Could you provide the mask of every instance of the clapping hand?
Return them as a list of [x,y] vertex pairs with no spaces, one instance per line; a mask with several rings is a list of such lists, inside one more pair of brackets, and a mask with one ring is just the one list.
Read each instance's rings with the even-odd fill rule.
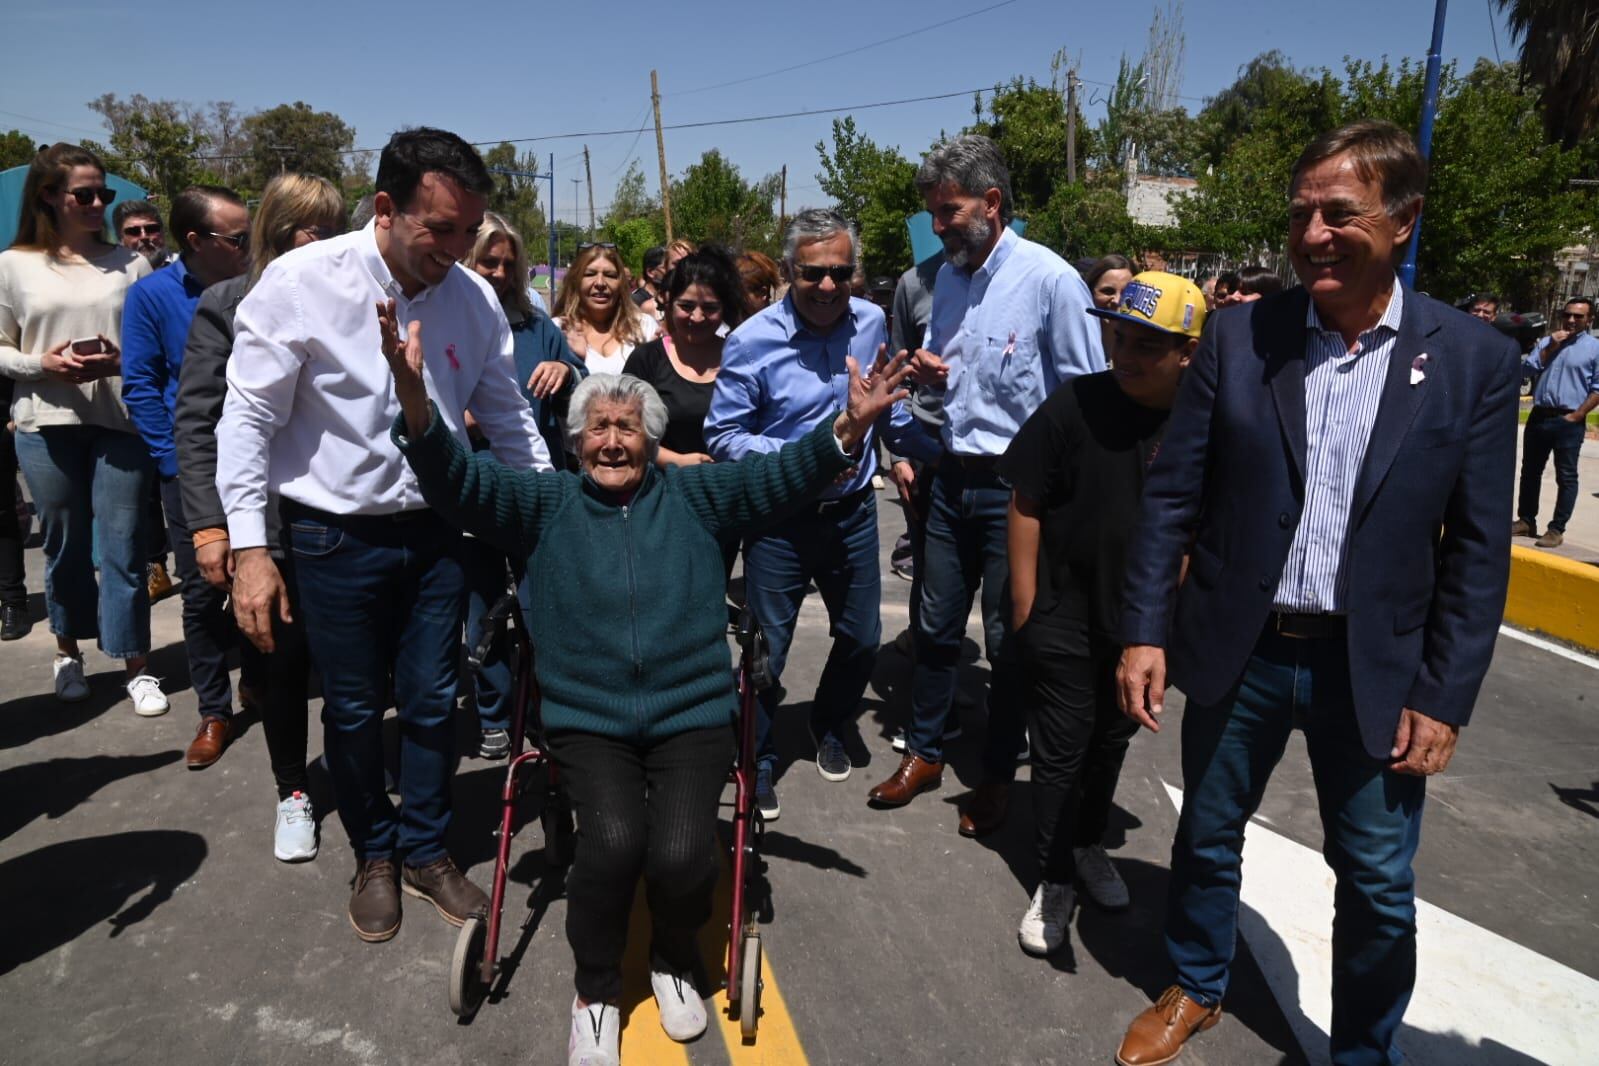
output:
[[406,419],[408,436],[415,438],[425,432],[428,421],[426,386],[423,377],[423,353],[420,321],[409,322],[405,341],[400,340],[395,300],[390,299],[376,303],[376,312],[380,328],[382,352],[389,365],[394,379],[396,396],[400,403]]
[[860,444],[869,428],[883,412],[909,395],[903,384],[909,372],[909,354],[903,351],[889,360],[886,345],[880,345],[877,355],[869,371],[863,375],[854,357],[846,357],[850,378],[848,407],[835,421],[834,430],[846,450],[853,452]]

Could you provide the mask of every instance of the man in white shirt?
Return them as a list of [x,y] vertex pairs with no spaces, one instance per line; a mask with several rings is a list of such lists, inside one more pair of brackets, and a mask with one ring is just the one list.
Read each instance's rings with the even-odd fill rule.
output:
[[[236,561],[233,597],[241,629],[265,652],[273,647],[273,624],[302,613],[311,655],[323,679],[325,748],[341,818],[359,862],[349,914],[359,938],[372,943],[393,937],[400,923],[399,889],[429,901],[454,925],[487,906],[486,896],[457,871],[443,845],[449,822],[454,698],[465,588],[460,535],[429,508],[387,432],[399,410],[384,352],[385,333],[420,337],[425,353],[425,380],[446,424],[465,441],[464,412],[469,407],[500,461],[521,468],[550,469],[546,448],[514,379],[511,332],[488,284],[458,264],[471,247],[493,185],[481,159],[460,137],[421,127],[395,134],[379,159],[373,221],[360,231],[307,246],[275,260],[238,308],[224,413],[218,427],[218,481]],[[381,721],[392,695],[400,713],[400,811],[396,812],[385,791]],[[286,581],[268,551],[266,513],[281,500]],[[405,865],[397,886],[395,862],[403,854]]]

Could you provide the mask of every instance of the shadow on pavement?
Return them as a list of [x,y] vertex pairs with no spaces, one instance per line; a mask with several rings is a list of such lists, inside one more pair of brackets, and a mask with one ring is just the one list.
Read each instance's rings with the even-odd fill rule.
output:
[[173,750],[143,755],[64,757],[0,770],[0,795],[8,798],[0,812],[0,841],[7,838],[39,817],[59,818],[89,799],[101,789],[121,779],[154,770],[177,761],[182,757],[180,752]]
[[1402,1025],[1397,1040],[1399,1046],[1416,1066],[1444,1066],[1457,1063],[1471,1063],[1475,1066],[1544,1066],[1542,1061],[1489,1038],[1480,1044],[1473,1043],[1459,1033],[1437,1033],[1416,1029]]
[[1590,787],[1561,787],[1550,781],[1549,786],[1561,803],[1592,817],[1599,817],[1599,781],[1594,781]]
[[86,838],[50,845],[0,864],[0,975],[10,971],[88,933],[102,922],[108,922],[112,938],[147,918],[197,871],[209,851],[203,838],[194,833],[152,829]]
[[[20,689],[35,688],[34,694],[7,701],[0,716],[0,750],[22,747],[36,740],[71,731],[96,719],[126,701],[123,669],[102,658],[98,661],[105,667],[87,676],[91,692],[88,699],[79,703],[63,703],[55,698],[47,659],[34,671],[35,677],[21,679]],[[189,687],[186,650],[180,641],[150,652],[148,671],[163,679],[163,689],[169,696]],[[131,714],[131,705],[121,709]]]

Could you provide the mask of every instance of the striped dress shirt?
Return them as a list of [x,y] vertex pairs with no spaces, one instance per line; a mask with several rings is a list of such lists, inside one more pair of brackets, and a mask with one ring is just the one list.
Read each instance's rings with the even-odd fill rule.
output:
[[1338,331],[1323,327],[1312,301],[1308,307],[1305,377],[1306,427],[1305,505],[1272,603],[1275,610],[1287,613],[1344,613],[1347,609],[1347,544],[1352,498],[1371,437],[1403,311],[1403,291],[1396,279],[1387,308],[1376,325],[1360,334],[1350,350]]

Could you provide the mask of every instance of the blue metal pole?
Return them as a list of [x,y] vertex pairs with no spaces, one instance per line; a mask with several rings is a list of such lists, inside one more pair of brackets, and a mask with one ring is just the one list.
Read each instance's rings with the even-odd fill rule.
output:
[[[1432,37],[1428,56],[1425,86],[1418,138],[1418,147],[1423,158],[1430,159],[1431,145],[1438,98],[1441,67],[1441,54],[1447,5],[1447,0],[1436,0]],[[1418,214],[1400,271],[1401,280],[1408,286],[1414,287],[1422,226],[1422,216]]]
[[555,189],[554,156],[552,151],[549,157],[549,172],[550,192],[548,217],[550,282],[549,297],[549,306],[554,308],[555,284],[555,276],[558,254],[558,239],[555,221]]

